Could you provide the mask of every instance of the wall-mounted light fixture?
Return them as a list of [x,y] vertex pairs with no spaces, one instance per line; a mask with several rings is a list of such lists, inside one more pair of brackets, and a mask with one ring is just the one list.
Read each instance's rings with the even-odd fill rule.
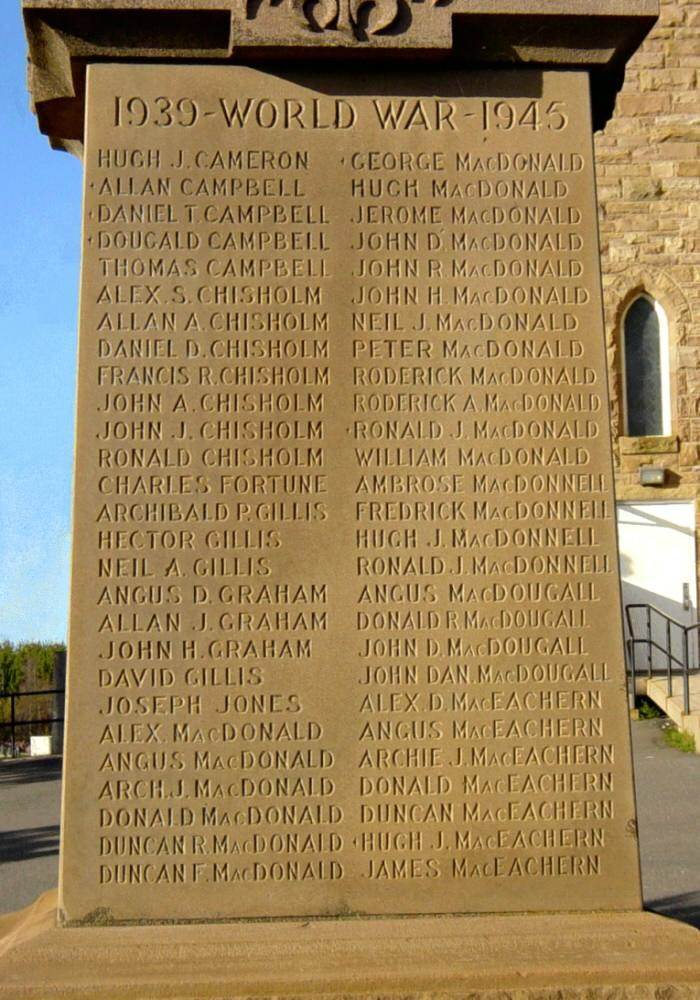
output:
[[641,486],[664,486],[666,479],[666,469],[652,466],[641,466],[639,469],[639,481]]

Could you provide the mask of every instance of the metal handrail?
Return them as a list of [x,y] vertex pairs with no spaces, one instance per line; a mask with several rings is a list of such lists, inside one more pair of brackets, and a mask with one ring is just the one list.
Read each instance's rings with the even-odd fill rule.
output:
[[646,603],[633,603],[625,605],[625,610],[628,622],[631,628],[630,616],[629,612],[636,609],[645,609],[650,612],[654,612],[667,620],[683,629],[686,628],[696,628],[700,627],[700,622],[690,626],[687,626],[683,623],[673,618],[661,609],[652,604]]
[[0,692],[0,701],[10,699],[10,722],[0,722],[0,729],[10,728],[11,738],[12,757],[16,757],[16,729],[23,726],[40,725],[46,725],[65,722],[64,716],[54,716],[46,719],[16,720],[15,702],[18,698],[46,695],[65,695],[65,688],[18,692]]
[[[627,641],[627,648],[630,667],[631,689],[631,697],[635,696],[637,671],[636,654],[636,646],[641,645],[647,646],[647,673],[650,678],[653,673],[653,651],[656,650],[666,656],[667,695],[672,696],[674,666],[678,667],[682,677],[684,714],[690,714],[690,675],[693,671],[690,664],[690,653],[689,634],[700,630],[700,622],[689,625],[682,623],[654,605],[638,603],[624,606],[630,636]],[[652,637],[652,613],[665,620],[665,645],[662,645]],[[636,610],[645,610],[646,634],[643,638],[636,636],[632,613]],[[681,631],[682,639],[682,659],[675,656],[672,648],[671,631],[672,625]]]

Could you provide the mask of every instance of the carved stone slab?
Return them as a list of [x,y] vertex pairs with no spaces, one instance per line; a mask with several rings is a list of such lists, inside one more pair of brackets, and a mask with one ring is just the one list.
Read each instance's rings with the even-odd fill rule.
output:
[[94,66],[89,70],[83,284],[81,298],[75,523],[61,903],[68,922],[628,909],[640,902],[621,629],[587,76],[582,73],[375,73],[267,72],[245,67]]

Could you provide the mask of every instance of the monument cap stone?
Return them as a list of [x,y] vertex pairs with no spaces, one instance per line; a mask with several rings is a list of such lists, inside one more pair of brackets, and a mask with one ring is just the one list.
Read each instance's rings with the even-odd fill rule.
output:
[[280,4],[250,0],[22,0],[30,54],[29,85],[40,128],[57,147],[80,151],[84,128],[85,67],[92,61],[205,61],[209,63],[304,58],[358,61],[380,60],[382,65],[400,60],[406,66],[429,63],[476,68],[580,68],[590,74],[594,125],[600,129],[609,118],[624,77],[624,66],[658,16],[658,0],[445,0],[433,3],[416,0],[324,0],[313,5],[287,0]]

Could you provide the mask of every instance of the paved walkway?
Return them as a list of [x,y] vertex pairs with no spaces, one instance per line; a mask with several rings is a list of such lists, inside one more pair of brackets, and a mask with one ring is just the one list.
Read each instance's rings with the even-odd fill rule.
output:
[[[644,896],[646,907],[700,927],[700,755],[686,754],[665,747],[658,721],[632,723]],[[61,761],[53,759],[0,762],[0,913],[21,909],[57,882]]]
[[60,811],[61,758],[37,758],[12,761],[0,761],[0,913],[21,909],[30,903],[40,894],[57,884]]
[[669,749],[663,741],[660,721],[633,722],[632,728],[644,899],[646,907],[690,923],[700,928],[700,755]]

